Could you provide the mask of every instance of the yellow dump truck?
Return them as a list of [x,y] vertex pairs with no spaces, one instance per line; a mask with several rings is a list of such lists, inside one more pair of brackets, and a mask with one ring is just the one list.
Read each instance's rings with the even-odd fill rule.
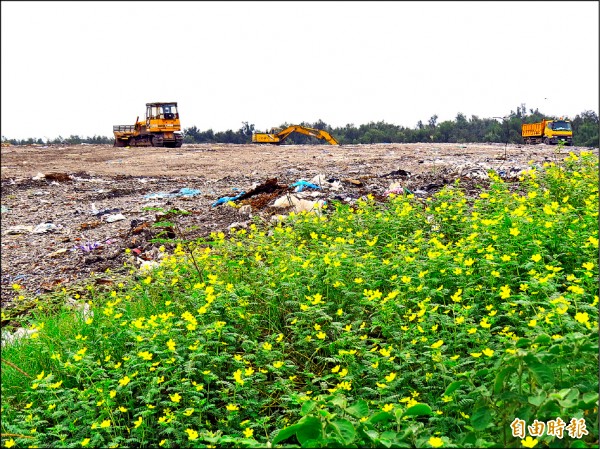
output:
[[332,145],[339,145],[336,139],[327,132],[326,131],[297,125],[292,125],[278,132],[273,130],[271,133],[264,133],[256,132],[252,134],[252,143],[267,143],[279,145],[291,134],[295,132],[321,139],[326,141]]
[[572,146],[572,129],[570,121],[561,119],[557,120],[542,120],[542,122],[522,125],[522,134],[525,144],[536,144],[540,143],[549,144],[556,144],[560,141],[564,142],[567,145]]
[[156,103],[146,103],[146,115],[145,120],[140,121],[138,116],[134,125],[117,125],[113,126],[114,139],[114,147],[120,147],[131,146],[136,147],[140,146],[165,147],[181,147],[183,142],[183,135],[181,128],[179,117],[178,107],[176,102],[156,102]]

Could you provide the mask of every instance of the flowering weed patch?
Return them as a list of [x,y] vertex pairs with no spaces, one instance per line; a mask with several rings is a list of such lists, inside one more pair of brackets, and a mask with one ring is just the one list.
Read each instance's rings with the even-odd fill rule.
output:
[[[324,216],[302,213],[268,230],[255,225],[226,234],[217,232],[188,251],[183,244],[157,268],[104,296],[94,293],[94,317],[72,323],[72,335],[61,338],[41,327],[38,336],[3,350],[2,358],[15,363],[29,353],[37,354],[38,373],[2,375],[2,439],[4,446],[171,447],[240,446],[501,447],[592,447],[598,440],[598,159],[586,153],[524,174],[516,189],[492,173],[490,188],[474,199],[466,198],[458,183],[421,202],[411,196],[393,196],[385,205],[368,198],[353,206],[334,204]],[[545,433],[513,436],[513,420],[548,422],[559,417],[585,425],[588,434],[556,436]]]

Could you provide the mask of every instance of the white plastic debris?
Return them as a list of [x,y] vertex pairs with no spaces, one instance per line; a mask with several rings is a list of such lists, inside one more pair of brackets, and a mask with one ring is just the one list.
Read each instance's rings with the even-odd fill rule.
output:
[[118,214],[108,215],[106,217],[105,221],[108,223],[110,223],[118,221],[125,220],[126,218],[123,214],[119,213]]

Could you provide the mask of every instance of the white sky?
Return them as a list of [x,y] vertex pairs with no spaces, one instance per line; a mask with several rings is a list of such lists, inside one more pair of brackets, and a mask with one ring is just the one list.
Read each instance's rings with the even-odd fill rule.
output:
[[444,2],[23,2],[1,1],[1,133],[8,138],[46,138],[101,135],[112,137],[112,124],[133,124],[137,115],[144,116],[146,102],[178,101],[183,129],[195,125],[201,130],[238,130],[246,120],[261,130],[287,123],[322,120],[334,127],[380,121],[413,128],[437,113],[438,122],[455,119],[457,113],[484,118],[507,115],[523,103],[550,115],[574,116],[586,110],[599,110],[599,2]]

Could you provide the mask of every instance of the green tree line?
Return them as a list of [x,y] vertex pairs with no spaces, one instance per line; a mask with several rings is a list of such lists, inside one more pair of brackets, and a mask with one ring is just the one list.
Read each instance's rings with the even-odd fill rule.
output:
[[[295,123],[302,126],[324,130],[332,135],[342,144],[407,143],[431,142],[436,143],[522,143],[521,124],[539,122],[543,119],[555,119],[559,118],[545,114],[536,109],[526,109],[524,104],[504,117],[483,118],[473,115],[469,118],[462,113],[458,113],[454,120],[447,120],[438,123],[438,116],[434,115],[425,123],[419,120],[413,129],[381,121],[356,126],[352,124],[334,128],[323,121]],[[184,128],[184,143],[223,143],[242,144],[251,142],[251,131],[255,127],[246,123],[240,129],[215,132],[211,128],[203,132],[195,126]],[[588,110],[577,115],[571,121],[573,132],[573,141],[575,146],[599,147],[599,118],[596,112]],[[83,137],[71,135],[70,137],[44,141],[38,138],[20,139],[8,139],[2,136],[2,142],[8,142],[14,145],[49,144],[108,144],[113,142],[113,138],[103,136]],[[295,144],[325,144],[325,142],[298,133],[294,133],[286,139],[286,143]],[[292,124],[284,123],[275,128],[283,129]]]

